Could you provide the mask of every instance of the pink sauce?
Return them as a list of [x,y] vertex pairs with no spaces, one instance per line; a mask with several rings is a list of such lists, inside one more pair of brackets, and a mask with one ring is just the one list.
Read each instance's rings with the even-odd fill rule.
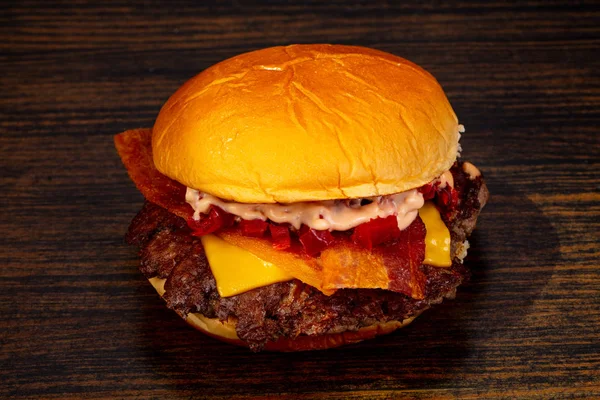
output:
[[[206,193],[202,193],[195,189],[187,188],[186,195],[186,202],[191,205],[194,210],[194,219],[198,220],[201,214],[207,213],[212,205],[216,206],[231,214],[246,220],[268,220],[278,223],[288,223],[298,230],[303,224],[316,230],[345,231],[376,218],[385,218],[391,215],[396,215],[399,229],[403,230],[414,221],[424,203],[423,195],[416,189],[390,195],[371,197],[363,199],[350,199],[292,203],[286,204],[276,203],[272,204],[228,202]],[[446,171],[435,180],[441,187],[454,186],[454,181],[450,171]],[[471,165],[469,171],[465,170],[471,175],[472,170],[479,172],[472,164],[464,163]],[[361,205],[366,199],[368,204]]]
[[469,162],[464,162],[462,166],[464,172],[468,174],[470,179],[472,180],[481,175],[481,172],[478,170],[479,169]]
[[370,204],[361,205],[361,199],[334,200],[313,202],[302,202],[286,204],[251,204],[227,202],[211,195],[188,188],[186,194],[186,200],[194,209],[194,219],[199,219],[199,214],[208,212],[211,205],[217,206],[227,212],[248,220],[256,219],[265,220],[270,220],[277,223],[289,223],[297,229],[303,224],[317,230],[343,231],[348,230],[377,217],[385,218],[391,215],[397,215],[399,229],[403,229],[410,225],[417,215],[424,202],[422,194],[415,189],[393,195],[372,197],[365,200],[371,200]]

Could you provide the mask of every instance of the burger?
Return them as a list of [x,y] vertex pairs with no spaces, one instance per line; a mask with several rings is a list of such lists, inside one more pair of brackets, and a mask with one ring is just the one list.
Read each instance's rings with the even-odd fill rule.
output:
[[208,68],[179,88],[162,108],[152,129],[134,129],[114,137],[121,159],[146,202],[129,227],[125,241],[139,248],[141,271],[170,307],[194,327],[218,339],[258,350],[290,351],[324,349],[356,342],[391,332],[407,324],[429,307],[455,295],[457,287],[468,279],[469,272],[463,261],[469,246],[467,239],[489,194],[478,168],[459,159],[459,139],[464,130],[436,79],[418,65],[394,55],[363,47],[318,44],[273,47],[238,55]]

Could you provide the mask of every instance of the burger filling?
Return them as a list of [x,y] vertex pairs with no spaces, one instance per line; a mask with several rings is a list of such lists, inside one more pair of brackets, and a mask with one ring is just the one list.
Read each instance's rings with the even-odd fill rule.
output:
[[[184,218],[179,217],[158,206],[148,202],[131,224],[127,237],[128,242],[140,246],[141,270],[148,278],[156,277],[166,279],[164,298],[169,306],[184,317],[191,312],[234,323],[238,337],[249,344],[253,350],[260,350],[266,342],[283,337],[292,338],[301,335],[319,335],[355,330],[374,324],[394,320],[402,321],[415,316],[424,310],[446,298],[453,297],[457,286],[467,279],[469,274],[460,259],[464,252],[463,244],[474,227],[476,218],[487,199],[487,191],[480,177],[475,177],[467,172],[468,168],[461,163],[451,169],[455,191],[439,190],[433,185],[419,190],[435,209],[439,207],[441,219],[451,235],[451,265],[446,268],[433,267],[422,258],[417,268],[423,279],[422,297],[418,298],[393,290],[355,288],[340,289],[329,295],[314,287],[294,278],[251,289],[232,296],[222,296],[218,291],[219,279],[207,257],[207,246],[203,245],[204,239],[196,237]],[[392,241],[376,247],[394,250],[398,244]],[[420,216],[406,230],[415,234]],[[404,250],[411,253],[409,246],[402,246]],[[448,208],[453,201],[458,205]],[[329,232],[334,236],[343,233]],[[263,235],[273,235],[265,230]],[[351,242],[353,233],[348,235]]]

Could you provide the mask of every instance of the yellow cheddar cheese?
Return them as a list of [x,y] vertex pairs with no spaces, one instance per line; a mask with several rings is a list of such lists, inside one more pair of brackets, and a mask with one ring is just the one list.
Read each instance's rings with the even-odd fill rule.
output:
[[427,201],[419,211],[419,215],[426,226],[425,249],[425,256],[424,263],[427,264],[440,267],[449,267],[452,263],[450,255],[450,246],[451,242],[449,230],[444,223],[438,211],[432,202]]
[[227,297],[236,295],[258,287],[266,286],[274,283],[286,281],[294,278],[273,264],[263,260],[248,251],[229,243],[218,237],[213,235],[201,236],[201,239],[209,264],[216,281],[218,291],[221,297]]

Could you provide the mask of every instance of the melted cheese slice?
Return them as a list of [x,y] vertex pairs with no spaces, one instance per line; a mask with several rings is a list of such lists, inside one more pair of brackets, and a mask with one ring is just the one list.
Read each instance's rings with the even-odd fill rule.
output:
[[211,269],[216,281],[218,291],[221,297],[227,297],[232,296],[260,287],[293,279],[293,277],[271,263],[263,260],[248,251],[229,243],[218,237],[213,235],[204,235],[201,239]]
[[419,215],[426,226],[425,249],[425,256],[424,263],[430,265],[441,267],[449,267],[452,263],[450,255],[450,248],[451,240],[449,231],[435,206],[431,201],[427,201],[419,211]]
[[[228,242],[214,235],[206,235],[201,238],[209,264],[217,284],[217,289],[221,297],[230,297],[259,287],[290,280],[294,278],[274,264],[264,260],[244,249]],[[440,267],[447,267],[451,265],[450,248],[450,234],[435,206],[430,202],[426,202],[424,206],[419,210],[419,214],[425,225],[427,231],[425,239],[426,246],[424,263]]]

